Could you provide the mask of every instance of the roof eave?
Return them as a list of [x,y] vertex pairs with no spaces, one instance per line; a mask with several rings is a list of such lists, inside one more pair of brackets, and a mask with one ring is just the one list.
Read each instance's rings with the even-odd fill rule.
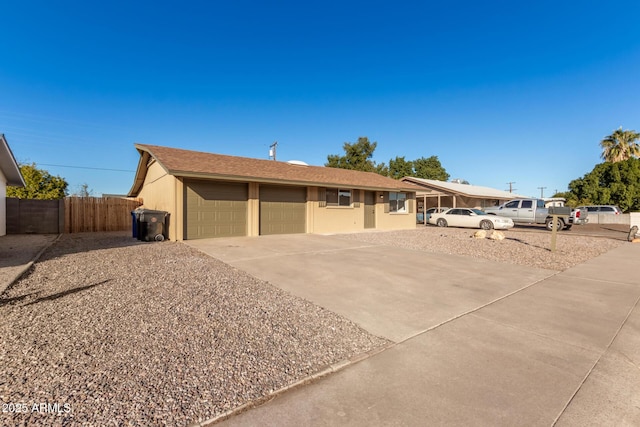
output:
[[168,174],[168,169],[160,162],[155,157],[147,147],[141,144],[134,144],[135,148],[139,151],[140,157],[132,187],[127,194],[128,197],[137,197],[142,189],[148,170],[148,166],[151,158],[158,162],[158,163]]
[[8,186],[17,187],[25,187],[26,184],[20,170],[20,168],[8,144],[4,135],[0,133],[0,150],[2,155],[0,155],[0,168],[4,176],[6,177]]
[[245,176],[204,173],[193,172],[189,171],[172,170],[168,170],[168,173],[177,177],[201,179],[212,179],[241,182],[252,182],[268,184],[291,185],[321,187],[348,187],[372,191],[398,191],[415,192],[419,189],[407,187],[397,188],[379,186],[368,186],[338,183],[334,183],[310,181],[279,179],[257,177]]
[[438,184],[428,183],[428,184],[423,182],[418,179],[413,179],[413,177],[405,177],[401,180],[411,182],[423,188],[431,187],[435,187],[435,191],[450,195],[455,194],[460,195],[465,197],[476,198],[482,198],[500,200],[508,200],[518,198],[518,196],[514,194],[509,196],[505,195],[504,196],[496,194],[472,194],[457,190],[453,190],[449,188],[436,185]]
[[413,177],[405,177],[401,179],[406,182],[407,181],[411,182],[423,188],[427,188],[427,186],[431,187],[435,187],[436,190],[446,194],[452,194],[454,193],[469,197],[475,197],[469,194],[459,191],[453,191],[445,187],[439,186],[438,185],[429,183],[429,184],[423,182]]
[[135,143],[134,145],[140,154],[140,158],[133,185],[128,194],[129,197],[137,197],[143,187],[146,176],[150,157],[152,158],[169,174],[178,177],[202,179],[214,179],[231,181],[252,182],[272,184],[326,187],[345,187],[354,188],[372,191],[402,191],[415,193],[420,187],[412,183],[395,187],[380,185],[360,185],[348,183],[326,182],[256,177],[254,176],[219,174],[207,172],[202,172],[183,170],[170,169],[159,160],[153,153],[153,146]]

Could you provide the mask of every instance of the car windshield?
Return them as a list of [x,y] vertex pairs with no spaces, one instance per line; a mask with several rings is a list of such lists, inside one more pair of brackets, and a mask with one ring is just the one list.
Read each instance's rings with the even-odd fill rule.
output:
[[471,209],[475,214],[480,215],[487,215],[484,211],[477,209]]

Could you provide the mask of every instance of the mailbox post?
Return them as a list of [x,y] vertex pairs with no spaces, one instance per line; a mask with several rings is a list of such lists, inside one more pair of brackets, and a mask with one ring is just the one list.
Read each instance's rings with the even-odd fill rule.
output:
[[552,222],[551,245],[551,252],[555,252],[556,248],[556,244],[558,227],[559,216],[571,216],[571,208],[563,206],[561,207],[553,206],[548,208],[548,212],[552,217]]

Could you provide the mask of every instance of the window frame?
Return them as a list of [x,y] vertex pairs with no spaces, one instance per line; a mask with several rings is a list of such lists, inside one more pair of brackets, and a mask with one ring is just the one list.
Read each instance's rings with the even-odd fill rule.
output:
[[[326,207],[337,208],[349,208],[353,206],[354,200],[353,190],[349,189],[334,187],[336,188],[325,188],[325,195]],[[346,198],[346,193],[348,193],[348,204],[343,203],[344,198]],[[329,200],[331,196],[333,200]]]
[[[409,214],[409,202],[410,198],[408,197],[408,193],[404,192],[393,192],[389,191],[389,214]],[[402,210],[398,210],[398,201],[402,201],[400,200],[404,201]],[[403,196],[403,198],[398,198],[399,194]]]
[[506,209],[517,209],[520,205],[520,200],[513,200],[515,201],[511,201],[505,204],[504,207]]

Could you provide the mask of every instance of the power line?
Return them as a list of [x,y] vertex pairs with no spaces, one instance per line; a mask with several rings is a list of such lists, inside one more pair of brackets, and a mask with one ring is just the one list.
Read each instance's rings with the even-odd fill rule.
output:
[[115,169],[105,168],[87,167],[77,166],[65,165],[49,164],[41,163],[37,163],[38,165],[49,166],[57,167],[72,168],[79,169],[96,170],[109,171],[122,172],[126,172],[131,173],[136,171],[133,170],[129,170]]
[[544,198],[544,189],[548,188],[546,187],[536,187],[541,190],[541,194],[540,198]]

